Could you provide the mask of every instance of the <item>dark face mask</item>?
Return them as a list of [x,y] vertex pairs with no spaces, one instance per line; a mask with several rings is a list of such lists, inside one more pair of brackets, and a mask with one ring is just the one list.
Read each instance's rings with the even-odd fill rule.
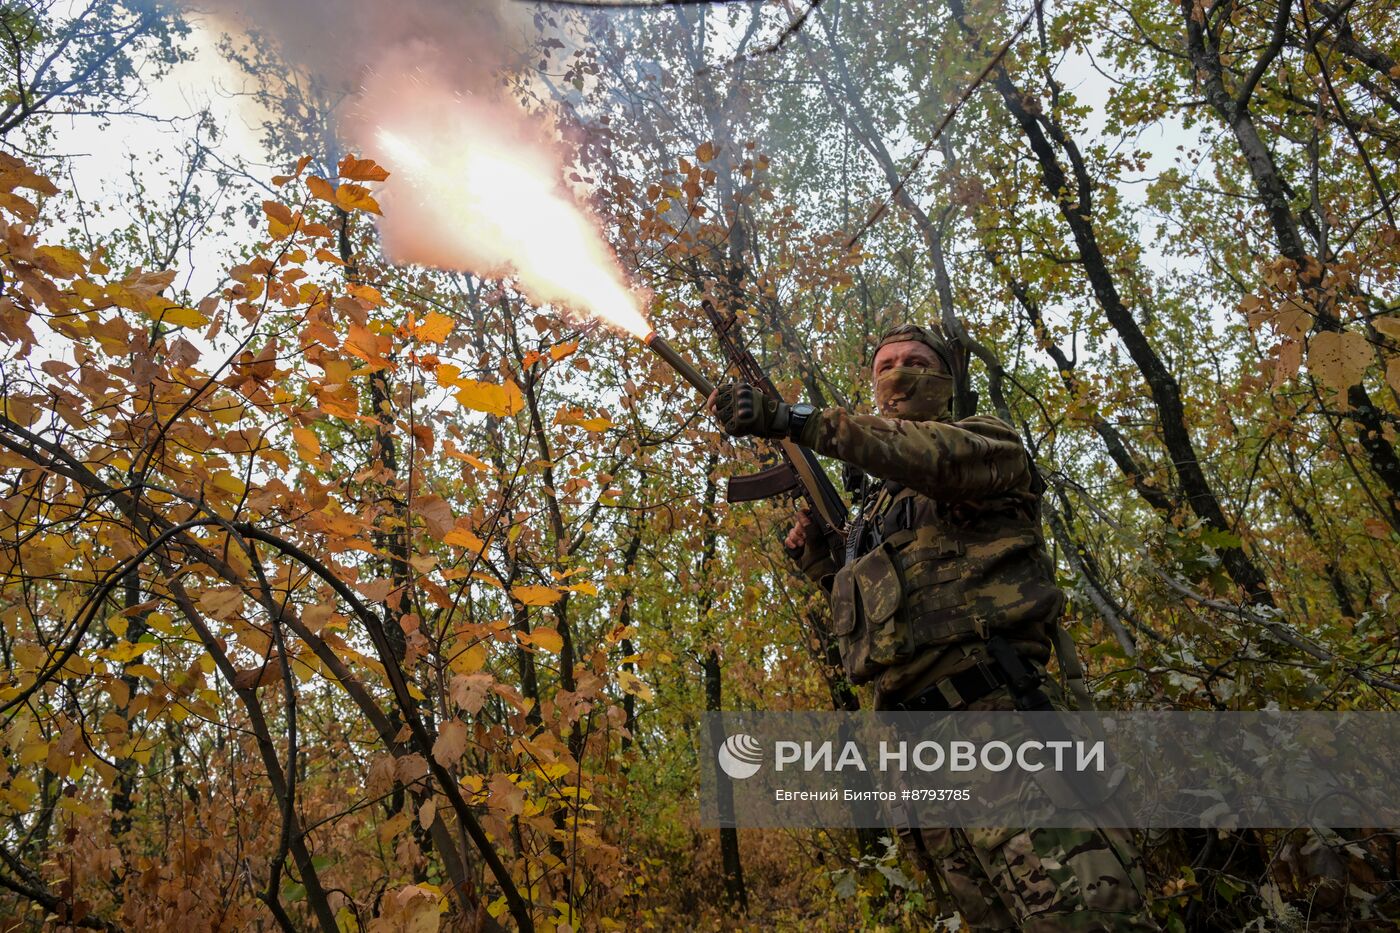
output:
[[954,391],[953,377],[938,369],[927,367],[896,367],[878,375],[875,385],[875,400],[882,416],[911,420],[946,420],[950,415],[950,406]]

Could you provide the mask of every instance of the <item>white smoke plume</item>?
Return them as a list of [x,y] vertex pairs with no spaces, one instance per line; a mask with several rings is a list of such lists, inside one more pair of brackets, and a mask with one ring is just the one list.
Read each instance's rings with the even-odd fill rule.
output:
[[256,30],[275,39],[288,61],[351,96],[339,112],[338,127],[349,147],[384,164],[392,174],[382,190],[381,240],[390,259],[490,275],[510,273],[530,298],[599,318],[641,337],[651,331],[596,221],[563,184],[565,154],[546,116],[526,110],[509,90],[509,79],[519,72],[535,29],[529,5],[489,0],[216,0],[200,7],[236,30]]

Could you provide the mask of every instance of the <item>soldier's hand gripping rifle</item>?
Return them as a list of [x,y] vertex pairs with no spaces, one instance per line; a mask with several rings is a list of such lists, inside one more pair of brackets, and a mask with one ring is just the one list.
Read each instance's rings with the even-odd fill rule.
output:
[[[810,450],[784,437],[769,440],[782,462],[754,474],[729,478],[725,498],[731,502],[751,501],[788,494],[805,501],[824,542],[839,564],[845,550],[847,504]],[[737,314],[723,315],[708,298],[702,304],[732,369],[742,381],[754,386],[772,399],[780,398],[772,382],[739,337]],[[652,332],[644,341],[707,399],[714,390],[714,385],[686,361],[662,338]]]

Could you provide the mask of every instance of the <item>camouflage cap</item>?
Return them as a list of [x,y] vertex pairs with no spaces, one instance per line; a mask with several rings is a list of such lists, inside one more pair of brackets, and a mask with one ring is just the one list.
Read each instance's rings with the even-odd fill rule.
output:
[[943,363],[946,371],[952,372],[952,354],[950,346],[940,329],[923,327],[915,324],[906,323],[895,326],[884,333],[877,344],[876,351],[888,344],[910,341],[916,341],[924,344],[932,349]]

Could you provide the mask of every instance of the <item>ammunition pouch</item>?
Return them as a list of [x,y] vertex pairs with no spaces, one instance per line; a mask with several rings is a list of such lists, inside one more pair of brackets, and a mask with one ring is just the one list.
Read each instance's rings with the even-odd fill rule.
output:
[[897,486],[883,508],[872,510],[868,535],[857,530],[848,544],[848,561],[834,576],[831,593],[833,625],[847,676],[856,684],[869,682],[891,667],[907,663],[923,651],[969,641],[985,641],[997,633],[1016,640],[1048,641],[1046,623],[1057,617],[1064,598],[1054,583],[1037,526],[1028,518],[1008,510],[981,513],[975,530],[946,517],[936,503]]
[[847,674],[855,684],[868,682],[888,667],[910,659],[913,655],[915,647],[901,609],[904,602],[904,584],[896,555],[888,543],[882,545],[840,569],[834,577],[831,598],[833,628]]

